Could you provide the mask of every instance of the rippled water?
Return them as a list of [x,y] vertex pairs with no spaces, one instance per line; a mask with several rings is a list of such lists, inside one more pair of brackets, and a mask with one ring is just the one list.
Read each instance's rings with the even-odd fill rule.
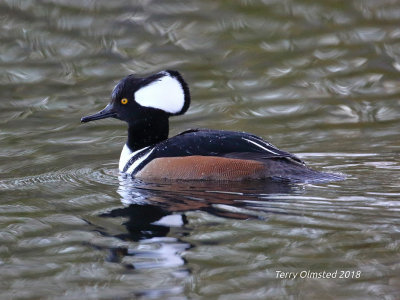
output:
[[[185,299],[281,299],[398,299],[400,280],[400,221],[400,162],[399,158],[400,100],[400,2],[395,0],[300,1],[130,1],[4,0],[0,5],[0,299],[155,299],[162,298]],[[116,172],[119,154],[125,141],[125,125],[112,119],[81,126],[80,117],[104,107],[116,82],[129,73],[148,74],[167,68],[179,69],[190,84],[193,104],[186,115],[171,120],[171,134],[197,127],[248,131],[263,137],[283,149],[297,154],[315,169],[348,174],[348,180],[317,185],[296,185],[259,182],[233,184],[203,182],[147,183],[124,178]],[[326,279],[312,278],[309,272],[338,272],[337,278]],[[277,271],[299,273],[297,278],[281,279]]]

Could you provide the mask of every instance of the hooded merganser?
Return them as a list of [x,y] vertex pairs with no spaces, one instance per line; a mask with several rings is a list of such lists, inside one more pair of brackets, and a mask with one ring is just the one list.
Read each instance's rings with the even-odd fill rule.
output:
[[342,179],[341,175],[315,171],[306,166],[304,162],[294,155],[279,149],[259,137],[248,133],[205,129],[191,129],[169,138],[169,117],[183,114],[188,110],[190,103],[190,94],[188,86],[178,71],[167,70],[142,78],[130,75],[121,80],[115,87],[111,96],[111,101],[101,112],[81,118],[83,123],[95,120],[111,117],[128,122],[128,139],[122,150],[119,163],[119,171],[140,179],[210,180],[239,180],[276,178],[294,181],[321,181]]

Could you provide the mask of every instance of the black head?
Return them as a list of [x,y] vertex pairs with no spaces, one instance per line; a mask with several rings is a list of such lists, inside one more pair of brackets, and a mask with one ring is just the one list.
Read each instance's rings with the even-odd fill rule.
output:
[[85,122],[112,117],[128,122],[130,125],[134,125],[137,121],[141,121],[149,119],[159,116],[166,117],[184,114],[190,106],[190,95],[188,87],[180,74],[177,71],[167,70],[149,76],[144,78],[135,77],[134,75],[130,75],[122,79],[115,87],[111,96],[111,102],[102,110],[95,114],[83,117],[80,122]]

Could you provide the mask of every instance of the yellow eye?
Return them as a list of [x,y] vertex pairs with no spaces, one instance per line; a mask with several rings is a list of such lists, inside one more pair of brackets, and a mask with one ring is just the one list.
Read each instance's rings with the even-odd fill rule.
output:
[[124,105],[128,103],[128,99],[127,98],[123,98],[122,100],[121,98],[121,104],[125,104]]

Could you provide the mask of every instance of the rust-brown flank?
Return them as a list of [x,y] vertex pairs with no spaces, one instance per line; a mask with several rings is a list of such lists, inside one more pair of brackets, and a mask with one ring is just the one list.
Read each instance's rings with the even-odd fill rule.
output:
[[140,171],[136,175],[137,178],[146,179],[172,179],[195,180],[234,180],[257,179],[265,177],[265,166],[261,162],[250,160],[236,159],[211,156],[188,156],[186,157],[176,157],[158,158],[153,160],[149,163]]

